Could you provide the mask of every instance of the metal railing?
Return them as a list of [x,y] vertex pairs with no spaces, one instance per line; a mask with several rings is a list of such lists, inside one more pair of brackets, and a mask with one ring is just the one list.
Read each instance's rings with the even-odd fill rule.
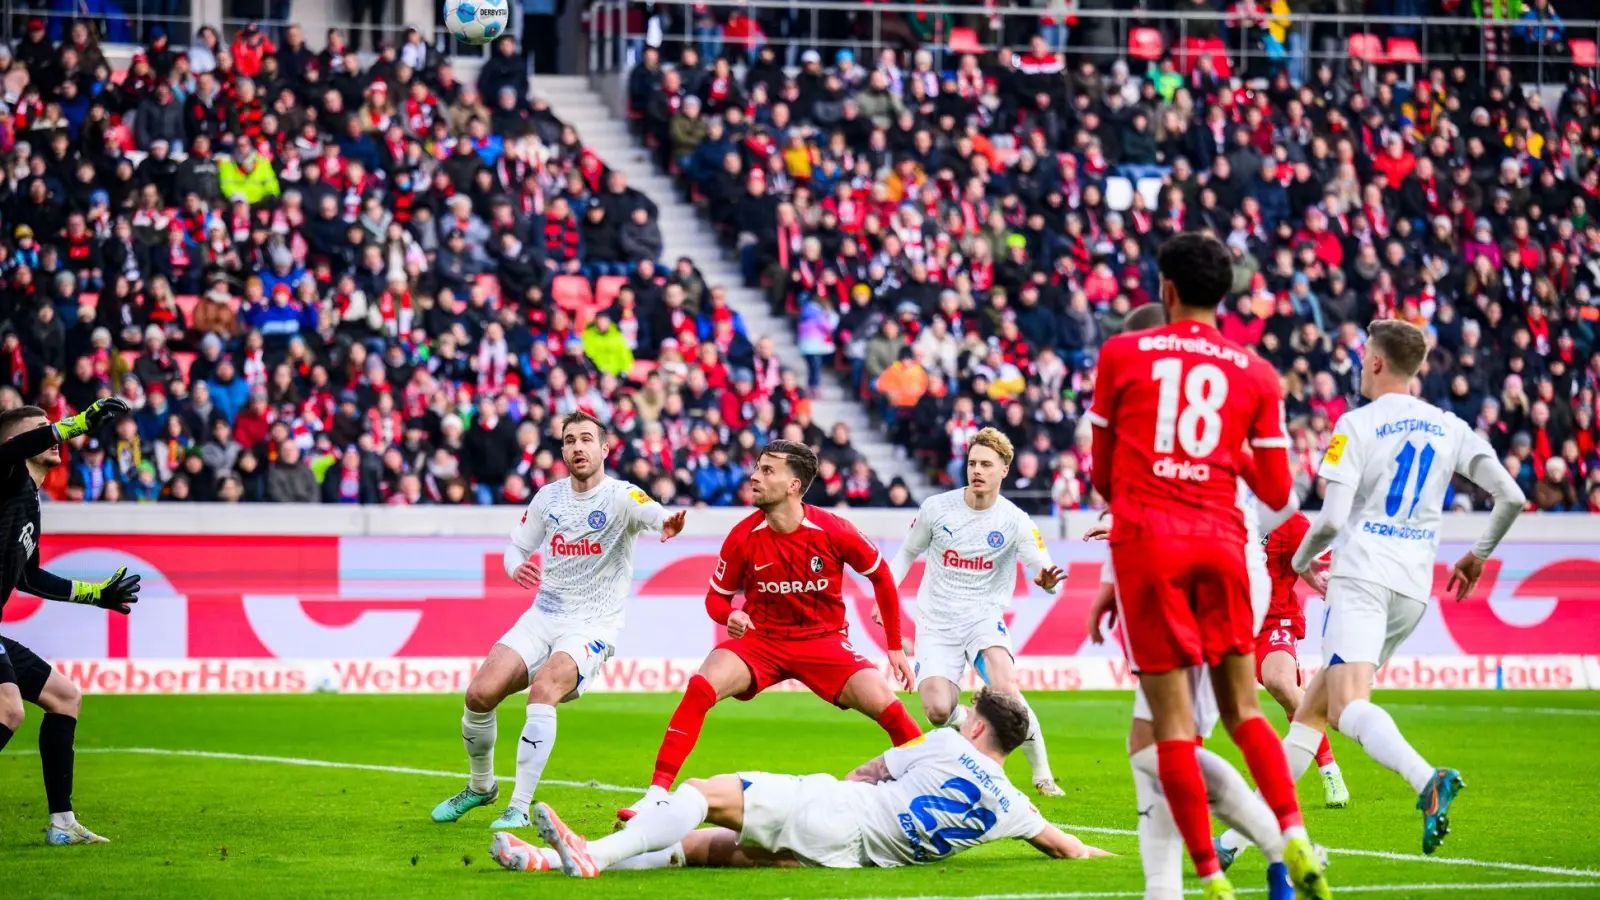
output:
[[[151,42],[158,27],[167,36],[173,52],[188,50],[201,26],[210,26],[220,34],[219,49],[228,49],[234,37],[248,25],[257,24],[280,46],[286,28],[297,22],[288,3],[273,3],[268,15],[252,18],[237,15],[237,5],[216,20],[196,18],[197,0],[102,0],[92,3],[80,0],[76,10],[38,9],[25,5],[30,0],[0,0],[0,41],[15,42],[24,36],[29,19],[43,20],[47,35],[55,44],[67,39],[75,22],[92,24],[95,38],[111,57],[116,50],[126,53]],[[307,31],[306,38],[314,50],[322,51],[325,39],[322,28],[336,27],[349,38],[359,31],[361,58],[369,62],[380,39],[392,39],[397,47],[403,42],[408,25],[414,24],[426,31],[430,47],[447,58],[486,59],[493,45],[477,47],[458,42],[445,28],[438,8],[429,22],[400,22],[398,9],[390,6],[382,22],[356,22],[334,18],[320,19],[317,32]],[[521,31],[521,17],[513,17],[511,34]]]
[[[882,49],[932,51],[935,70],[949,69],[973,41],[982,52],[1004,47],[1023,51],[1034,33],[1043,34],[1054,50],[1100,62],[1129,58],[1129,36],[1136,27],[1161,30],[1167,54],[1177,54],[1197,34],[1217,33],[1235,72],[1262,75],[1283,67],[1299,75],[1327,62],[1337,74],[1351,58],[1349,36],[1368,34],[1411,41],[1426,65],[1465,63],[1483,80],[1494,65],[1511,65],[1520,79],[1540,83],[1563,80],[1572,66],[1565,41],[1600,41],[1600,19],[1582,18],[1556,21],[1486,20],[1463,17],[1424,17],[1295,14],[1282,22],[1264,11],[1248,28],[1226,12],[1074,9],[1075,24],[1064,27],[1048,8],[901,3],[863,3],[844,0],[744,0],[738,3],[697,3],[693,0],[655,0],[651,10],[625,0],[596,0],[587,11],[589,74],[616,73],[632,67],[647,44],[669,50],[693,45],[705,60],[722,55],[751,59],[762,44],[776,47],[780,61],[793,67],[805,51],[817,50],[831,66],[839,50],[848,50],[870,71]],[[1566,40],[1561,44],[1527,41],[1522,34],[1559,26]],[[749,37],[743,27],[731,38],[723,28],[729,21],[753,21],[760,33]],[[1568,0],[1573,11],[1594,11],[1590,0]],[[1267,24],[1281,22],[1282,38],[1269,41]]]

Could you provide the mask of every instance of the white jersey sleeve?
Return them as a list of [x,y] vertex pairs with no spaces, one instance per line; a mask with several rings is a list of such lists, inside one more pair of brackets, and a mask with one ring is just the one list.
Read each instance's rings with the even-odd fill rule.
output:
[[[1018,556],[1030,581],[1042,570],[1054,566],[1042,534],[1030,516],[1018,508],[1015,515],[1013,528],[1018,537],[1016,541]],[[1053,596],[1060,587],[1059,583],[1056,590],[1049,591]]]
[[1036,837],[1048,824],[1026,796],[1007,780],[1003,767],[989,758],[953,729],[939,729],[907,744],[885,752],[884,760],[892,780],[862,787],[856,794],[866,855],[879,867],[936,862],[969,848],[997,840]]
[[917,515],[912,524],[911,531],[890,563],[890,572],[897,588],[905,578],[917,558],[926,552],[931,542],[933,512],[930,508],[931,499],[922,504]]
[[647,531],[659,533],[668,515],[664,507],[639,488],[635,486],[626,486],[621,493],[629,501],[621,504],[624,513],[633,524],[635,531]]
[[545,514],[546,502],[550,496],[547,492],[550,486],[548,485],[533,495],[517,526],[513,528],[510,534],[510,540],[522,553],[524,558],[540,551],[545,539]]

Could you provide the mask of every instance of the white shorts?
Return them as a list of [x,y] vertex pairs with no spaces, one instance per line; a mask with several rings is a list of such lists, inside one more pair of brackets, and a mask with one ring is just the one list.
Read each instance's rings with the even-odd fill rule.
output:
[[1333,577],[1329,582],[1322,640],[1324,666],[1343,662],[1363,662],[1381,666],[1390,658],[1396,649],[1416,628],[1427,608],[1426,602],[1394,591],[1377,583],[1345,577]]
[[773,852],[789,852],[804,865],[831,868],[857,868],[869,865],[859,825],[859,808],[851,793],[853,786],[830,775],[818,774],[800,776],[759,772],[743,772],[738,775],[744,783],[744,817],[738,843]]
[[915,645],[915,669],[918,685],[928,678],[939,677],[959,686],[967,666],[971,664],[986,684],[989,680],[980,656],[984,650],[993,647],[1003,648],[1008,655],[1012,655],[1011,640],[1002,617],[998,613],[994,619],[981,620],[965,627],[943,630],[930,627],[918,629]]
[[536,608],[530,608],[498,642],[516,652],[527,666],[530,682],[555,651],[566,653],[576,663],[578,674],[577,685],[561,702],[573,701],[598,677],[603,663],[614,655],[617,629],[594,623],[561,621],[548,618]]
[[[1191,701],[1197,732],[1202,739],[1208,739],[1221,718],[1207,667],[1201,666],[1188,669],[1191,691]],[[1153,722],[1153,716],[1146,696],[1140,684],[1135,691],[1133,719]]]

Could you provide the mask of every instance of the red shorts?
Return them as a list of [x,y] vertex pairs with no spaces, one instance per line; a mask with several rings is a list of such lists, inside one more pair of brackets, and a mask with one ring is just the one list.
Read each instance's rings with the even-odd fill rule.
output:
[[[1262,665],[1267,656],[1274,652],[1283,652],[1297,660],[1297,648],[1298,638],[1293,627],[1293,621],[1289,619],[1278,619],[1268,618],[1257,637],[1255,646],[1256,672],[1258,683],[1262,683]],[[1300,684],[1300,674],[1297,667],[1297,684]]]
[[1216,666],[1227,653],[1249,654],[1255,647],[1254,617],[1242,542],[1179,538],[1156,541],[1137,540],[1111,544],[1111,553],[1116,574],[1118,611],[1127,656],[1135,671],[1157,674],[1198,665]]
[[791,640],[766,639],[753,631],[740,638],[727,640],[715,648],[731,652],[744,662],[751,674],[751,686],[735,698],[746,702],[767,688],[788,679],[798,680],[821,698],[836,705],[848,680],[857,672],[877,667],[854,650],[845,634],[834,634],[811,639]]

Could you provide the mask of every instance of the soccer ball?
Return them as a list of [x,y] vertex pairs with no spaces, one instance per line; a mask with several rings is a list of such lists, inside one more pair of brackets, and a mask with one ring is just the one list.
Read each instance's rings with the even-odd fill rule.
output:
[[509,0],[445,0],[444,19],[448,31],[462,42],[474,45],[486,44],[505,34],[510,22]]

